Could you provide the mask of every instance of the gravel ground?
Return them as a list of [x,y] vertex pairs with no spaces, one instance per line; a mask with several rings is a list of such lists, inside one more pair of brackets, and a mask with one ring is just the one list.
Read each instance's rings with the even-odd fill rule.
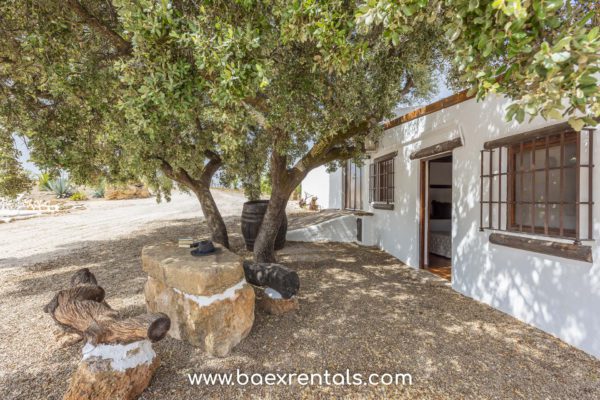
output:
[[[87,242],[113,239],[138,229],[151,222],[194,218],[202,215],[198,200],[191,194],[175,192],[170,202],[157,203],[155,198],[124,200],[94,200],[78,203],[85,206],[85,209],[73,211],[66,214],[54,215],[47,215],[36,218],[4,224],[0,224],[0,269],[26,265],[71,252]],[[241,193],[232,191],[212,190],[215,199],[223,216],[240,215],[245,198]]]
[[[426,272],[408,268],[383,251],[346,244],[291,243],[279,254],[280,262],[298,271],[301,279],[300,310],[283,316],[270,316],[257,311],[254,326],[249,336],[225,359],[208,357],[187,344],[168,338],[154,346],[163,362],[151,385],[142,395],[142,399],[180,399],[381,398],[475,398],[600,399],[600,361],[542,332],[500,312],[454,292],[445,281]],[[73,272],[81,267],[89,267],[106,290],[108,304],[132,316],[144,311],[143,286],[145,278],[141,270],[140,253],[142,246],[167,238],[206,234],[199,218],[147,224],[141,229],[121,238],[87,241],[75,251],[65,252],[42,261],[4,270],[0,277],[0,399],[60,399],[68,385],[68,380],[80,357],[81,344],[60,349],[54,339],[54,325],[42,308],[57,290],[66,287]],[[235,372],[237,368],[246,373],[286,372],[291,373],[346,373],[411,373],[413,385],[343,386],[193,386],[188,383],[187,373]],[[244,256],[238,218],[227,217],[234,250]]]

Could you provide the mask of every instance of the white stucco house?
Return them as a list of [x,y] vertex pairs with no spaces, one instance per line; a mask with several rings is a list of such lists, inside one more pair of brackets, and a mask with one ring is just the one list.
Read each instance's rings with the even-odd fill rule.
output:
[[454,290],[498,309],[554,335],[591,354],[600,357],[600,206],[600,182],[593,172],[593,160],[600,159],[600,147],[593,145],[594,129],[574,132],[566,122],[547,121],[540,118],[528,123],[506,123],[504,110],[509,101],[498,96],[479,102],[462,92],[384,123],[386,130],[378,142],[367,150],[362,168],[348,162],[345,168],[328,174],[324,167],[311,172],[302,183],[303,191],[317,196],[321,208],[346,209],[352,211],[318,226],[289,232],[289,240],[317,240],[350,241],[383,249],[411,267],[428,269],[449,279]]

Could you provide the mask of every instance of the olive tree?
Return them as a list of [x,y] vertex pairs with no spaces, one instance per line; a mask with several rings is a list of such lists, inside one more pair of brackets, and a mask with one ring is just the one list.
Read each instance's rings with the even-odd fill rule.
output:
[[[241,166],[246,154],[252,153],[258,161],[261,143],[244,122],[245,108],[221,107],[207,93],[202,71],[172,33],[187,27],[182,10],[174,10],[166,3],[147,2],[119,4],[109,1],[30,1],[4,1],[0,6],[0,34],[4,45],[0,50],[0,124],[8,133],[15,132],[28,138],[33,160],[40,166],[65,169],[78,183],[92,183],[102,177],[116,182],[142,178],[156,189],[158,196],[168,196],[171,186],[166,176],[197,196],[213,238],[217,242],[229,246],[226,227],[210,191],[210,184],[215,173],[229,159],[228,169],[245,178],[253,169]],[[15,179],[2,185],[14,187],[19,171],[12,171]],[[18,167],[11,152],[13,170]]]
[[445,59],[440,27],[427,26],[411,33],[409,39],[400,47],[388,42],[379,32],[359,32],[356,23],[357,8],[353,3],[342,1],[318,2],[237,1],[227,8],[221,3],[203,3],[200,12],[195,12],[193,20],[194,32],[180,35],[179,40],[190,46],[197,65],[202,65],[208,73],[219,74],[220,78],[206,81],[213,100],[225,107],[244,107],[253,121],[269,139],[269,165],[272,190],[270,202],[255,244],[255,258],[259,261],[274,261],[273,244],[290,195],[311,169],[360,155],[366,138],[378,130],[379,123],[399,102],[429,96],[433,85],[431,77]]
[[[480,98],[493,91],[515,99],[506,116],[522,121],[527,114],[559,119],[568,116],[574,127],[595,123],[598,111],[596,78],[598,71],[598,16],[590,2],[549,0],[372,0],[364,1],[238,0],[216,1],[169,0],[43,1],[28,0],[3,2],[0,11],[2,37],[9,45],[0,53],[2,88],[9,100],[3,103],[1,115],[25,116],[2,123],[32,137],[35,154],[53,153],[57,160],[89,176],[95,169],[116,171],[121,175],[142,173],[160,183],[159,172],[196,191],[209,221],[222,221],[207,188],[207,177],[223,164],[232,175],[240,175],[248,187],[256,187],[257,175],[268,163],[272,189],[270,202],[254,247],[257,261],[274,261],[273,245],[289,196],[310,170],[325,164],[335,166],[340,160],[359,157],[366,140],[382,132],[380,123],[399,104],[428,98],[441,67],[446,67],[456,86],[474,87]],[[38,114],[53,122],[40,124]]]
[[13,198],[25,191],[29,190],[32,182],[27,174],[21,167],[18,161],[19,152],[15,146],[14,139],[7,130],[0,126],[0,197]]

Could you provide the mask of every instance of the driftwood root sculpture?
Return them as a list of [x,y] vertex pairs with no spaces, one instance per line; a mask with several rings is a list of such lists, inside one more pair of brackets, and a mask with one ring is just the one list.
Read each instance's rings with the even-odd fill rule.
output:
[[145,314],[130,318],[124,319],[104,301],[105,297],[105,290],[98,285],[95,277],[88,269],[84,268],[76,272],[71,279],[72,287],[59,291],[54,297],[44,308],[64,331],[70,333],[78,333],[90,343],[95,344],[130,343],[135,341],[148,339],[153,342],[163,339],[170,328],[170,318],[162,313]]
[[163,313],[150,313],[128,318],[123,317],[106,303],[104,289],[98,285],[95,276],[85,267],[76,272],[71,279],[71,287],[58,292],[44,308],[45,312],[50,314],[68,339],[70,345],[84,338],[88,341],[82,350],[83,357],[72,377],[70,385],[64,397],[65,400],[93,399],[101,400],[118,399],[125,400],[136,399],[149,384],[152,377],[159,365],[159,360],[152,348],[152,343],[164,338],[170,327],[170,318]]

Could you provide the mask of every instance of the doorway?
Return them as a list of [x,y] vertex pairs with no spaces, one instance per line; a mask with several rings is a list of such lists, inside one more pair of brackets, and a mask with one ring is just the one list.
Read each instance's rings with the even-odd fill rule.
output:
[[447,280],[451,280],[452,244],[452,153],[421,161],[420,220],[420,266],[425,269]]

